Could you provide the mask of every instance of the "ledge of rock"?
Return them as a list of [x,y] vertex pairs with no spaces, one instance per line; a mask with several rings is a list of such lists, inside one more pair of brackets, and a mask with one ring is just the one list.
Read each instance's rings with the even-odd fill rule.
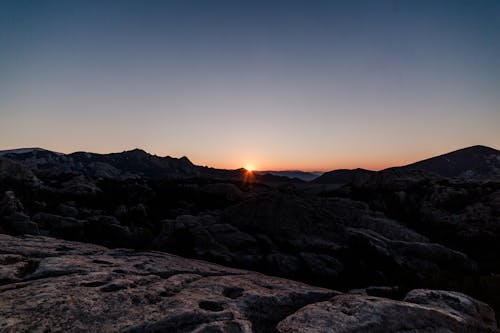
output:
[[131,250],[119,249],[110,250],[99,246],[38,236],[14,237],[0,234],[0,332],[247,332],[272,332],[279,321],[305,305],[329,299],[338,292],[256,273],[234,269],[159,252],[135,252]]
[[487,305],[458,292],[431,290],[414,290],[409,292],[404,301],[389,300],[384,298],[362,295],[339,295],[328,301],[308,305],[288,317],[279,323],[277,328],[280,333],[320,333],[324,332],[335,333],[358,333],[362,332],[379,333],[391,332],[406,333],[436,333],[499,332],[496,324],[494,311]]
[[191,332],[204,333],[231,332],[468,332],[498,332],[493,312],[487,305],[460,293],[424,290],[414,290],[402,301],[359,295],[343,295],[338,292],[283,279],[158,252],[139,252],[122,249],[109,249],[99,246],[38,236],[16,237],[0,234],[0,332]]

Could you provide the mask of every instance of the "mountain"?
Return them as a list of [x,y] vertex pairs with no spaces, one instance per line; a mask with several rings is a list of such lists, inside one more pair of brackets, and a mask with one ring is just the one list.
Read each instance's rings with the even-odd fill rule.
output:
[[[40,148],[20,148],[16,149],[4,150],[0,151],[0,156],[2,156],[8,154],[17,154],[30,153],[38,151],[44,151],[48,152],[50,151]],[[60,153],[59,153],[51,152],[57,154],[62,154]]]
[[390,175],[392,177],[400,177],[403,175],[406,177],[415,170],[420,170],[429,175],[451,178],[480,179],[496,177],[500,177],[500,151],[486,146],[476,145],[447,153],[403,166],[388,168],[377,172],[363,169],[340,169],[327,172],[312,181],[312,183],[323,184],[333,184],[364,183],[370,178]]
[[251,182],[260,182],[272,184],[284,184],[302,182],[300,179],[287,177],[281,175],[249,173],[243,168],[231,170],[227,169],[218,169],[205,166],[199,166],[192,163],[187,157],[175,158],[168,156],[162,157],[148,153],[140,149],[135,149],[118,153],[103,154],[84,152],[78,152],[67,154],[60,153],[38,148],[20,148],[0,151],[0,157],[18,163],[32,171],[35,175],[46,176],[56,176],[70,174],[81,174],[92,177],[99,178],[125,179],[129,178],[170,179],[203,178],[237,181],[244,180]]
[[119,153],[101,154],[85,152],[77,152],[69,154],[58,153],[38,148],[23,149],[12,150],[0,151],[0,156],[19,162],[28,167],[36,174],[40,174],[48,176],[66,174],[83,174],[94,177],[109,178],[187,178],[198,177],[232,179],[240,179],[245,173],[244,169],[232,170],[217,169],[194,165],[187,157],[175,158],[168,156],[162,157],[150,154],[140,149],[136,149]]
[[322,175],[324,173],[320,172],[306,172],[298,170],[292,170],[290,171],[254,171],[255,174],[260,175],[264,175],[266,174],[291,178],[296,178],[305,181],[310,181]]
[[376,172],[360,168],[356,169],[340,169],[327,172],[320,176],[316,178],[311,182],[321,184],[345,184],[355,182],[363,181]]
[[495,176],[500,176],[500,151],[486,146],[477,145],[454,151],[407,165],[399,168],[406,169],[420,169],[445,177],[476,178]]

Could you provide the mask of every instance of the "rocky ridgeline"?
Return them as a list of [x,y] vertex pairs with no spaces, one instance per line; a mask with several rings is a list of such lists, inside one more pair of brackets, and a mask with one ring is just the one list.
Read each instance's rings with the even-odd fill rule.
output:
[[292,281],[157,252],[139,252],[123,249],[109,249],[99,246],[38,236],[15,237],[0,234],[0,332],[11,332],[232,332],[417,332],[498,332],[493,311],[485,304],[460,293],[443,291],[413,290],[400,300],[369,296],[366,290],[357,290],[349,295]]

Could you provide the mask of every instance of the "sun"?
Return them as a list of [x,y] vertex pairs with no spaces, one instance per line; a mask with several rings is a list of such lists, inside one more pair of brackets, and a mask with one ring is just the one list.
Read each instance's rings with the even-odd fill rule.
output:
[[245,168],[246,171],[247,169],[247,172],[253,172],[255,169],[253,165],[246,165]]

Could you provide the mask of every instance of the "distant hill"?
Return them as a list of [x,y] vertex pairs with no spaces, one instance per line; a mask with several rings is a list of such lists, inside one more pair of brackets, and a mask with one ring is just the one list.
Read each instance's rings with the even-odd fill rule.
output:
[[356,169],[340,169],[327,172],[320,176],[316,178],[311,182],[321,184],[344,184],[356,182],[363,181],[376,172],[360,168]]
[[259,175],[263,175],[270,174],[268,175],[287,177],[292,179],[295,178],[305,181],[310,181],[314,179],[323,174],[323,172],[306,172],[298,170],[294,170],[292,171],[254,171],[255,174]]
[[407,175],[410,170],[420,170],[433,175],[450,178],[481,178],[500,177],[500,151],[486,146],[476,145],[447,153],[407,165],[398,167],[392,167],[378,172],[362,169],[340,169],[327,172],[312,181],[313,183],[322,184],[338,184],[361,183],[366,181],[371,177],[382,174],[387,175],[399,175],[403,174]]
[[52,152],[45,149],[39,148],[33,147],[35,148],[22,148],[6,150],[1,150],[0,152],[0,156],[6,155],[9,154],[18,154],[29,153],[37,151],[43,151],[50,152],[56,154],[62,154],[60,153]]
[[477,145],[454,151],[407,165],[399,168],[408,169],[421,169],[445,177],[452,177],[471,178],[495,176],[500,176],[500,151],[486,146]]

